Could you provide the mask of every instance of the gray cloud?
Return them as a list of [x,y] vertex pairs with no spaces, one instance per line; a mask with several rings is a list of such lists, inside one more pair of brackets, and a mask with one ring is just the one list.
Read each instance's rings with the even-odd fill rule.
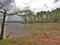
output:
[[2,3],[6,8],[7,9],[9,10],[8,13],[13,13],[17,11],[14,11],[18,9],[15,7],[14,0],[1,0],[0,2],[2,2]]
[[[2,4],[11,10],[9,11],[11,12],[15,12],[19,10],[16,8],[14,3],[16,3],[14,1],[16,0],[1,0]],[[60,3],[57,2],[60,2],[60,0],[55,0],[54,3],[56,3],[57,6],[56,7],[57,9],[59,5],[57,4],[60,4]],[[45,4],[44,6],[48,8],[51,8],[49,7]]]
[[12,0],[1,0],[2,4],[6,7],[11,7],[9,8],[13,7],[12,4],[13,3],[15,2]]
[[5,6],[10,5],[11,1],[12,0],[1,0],[2,4]]
[[60,0],[56,0],[54,1],[55,3],[59,1]]

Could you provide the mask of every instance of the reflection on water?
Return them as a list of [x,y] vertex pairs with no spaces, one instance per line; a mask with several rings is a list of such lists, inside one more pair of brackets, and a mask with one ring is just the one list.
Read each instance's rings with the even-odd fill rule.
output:
[[5,32],[6,34],[10,34],[11,32],[11,34],[19,36],[20,35],[28,33],[34,30],[36,30],[36,26],[33,25],[35,24],[21,24],[18,22],[8,22],[6,23],[5,24]]
[[[39,31],[51,30],[55,30],[60,29],[59,27],[60,25],[58,23],[57,25],[57,29],[55,25],[57,24],[55,24],[52,25],[52,23],[40,23],[28,24],[21,24],[18,22],[8,22],[6,23],[5,24],[5,33],[8,34],[14,34],[11,36],[15,35],[13,36],[18,36],[24,34],[25,34],[32,31],[36,31],[41,30]],[[0,27],[1,29],[1,24]]]
[[5,25],[5,29],[7,33],[11,33],[10,32],[14,34],[15,35],[19,35],[27,33],[31,31],[30,28],[29,24],[23,24],[17,23],[13,23],[9,22],[11,23],[6,23]]

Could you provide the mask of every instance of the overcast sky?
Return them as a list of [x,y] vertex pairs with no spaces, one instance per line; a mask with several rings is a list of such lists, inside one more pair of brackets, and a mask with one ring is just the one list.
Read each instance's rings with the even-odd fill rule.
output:
[[[6,6],[11,8],[12,9],[17,9],[15,8],[20,9],[26,9],[24,8],[29,7],[29,9],[30,9],[35,12],[41,11],[45,11],[50,10],[50,11],[57,8],[60,8],[60,0],[1,0],[2,3]],[[9,5],[10,5],[10,6],[9,7]]]

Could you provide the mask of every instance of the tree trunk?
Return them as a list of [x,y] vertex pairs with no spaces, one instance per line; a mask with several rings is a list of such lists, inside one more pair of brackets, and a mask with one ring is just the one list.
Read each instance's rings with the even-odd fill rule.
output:
[[4,26],[6,15],[6,10],[4,13],[3,20],[1,26],[1,35],[0,39],[3,40],[4,36]]

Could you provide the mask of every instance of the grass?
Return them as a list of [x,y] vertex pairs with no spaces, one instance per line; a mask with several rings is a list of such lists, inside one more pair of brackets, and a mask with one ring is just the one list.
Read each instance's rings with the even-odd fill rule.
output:
[[16,40],[12,39],[7,39],[0,41],[0,45],[36,45],[36,42],[32,40],[20,39],[14,39]]
[[[56,35],[54,34],[50,35],[49,33],[49,35],[47,34],[48,37],[47,38],[45,34],[44,36],[44,33],[49,32],[56,31],[60,32],[60,24],[58,23],[39,23],[41,24],[37,23],[39,24],[31,24],[29,25],[30,29],[31,30],[32,30],[30,34],[17,38],[13,38],[9,39],[0,40],[0,45],[59,45],[60,43],[60,35]],[[26,26],[25,28],[27,28]]]

